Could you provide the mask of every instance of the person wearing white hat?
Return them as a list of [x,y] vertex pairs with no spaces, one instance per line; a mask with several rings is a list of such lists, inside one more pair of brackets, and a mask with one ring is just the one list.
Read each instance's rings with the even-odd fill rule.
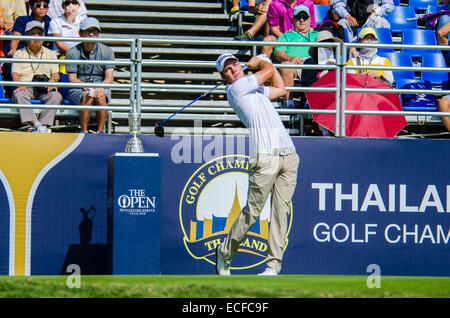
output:
[[[258,70],[255,74],[245,76],[243,69],[237,58],[231,54],[225,53],[218,57],[216,61],[216,67],[223,79],[228,84],[226,89],[228,101],[240,119],[250,132],[249,187],[247,203],[238,216],[225,239],[218,247],[216,251],[216,270],[219,275],[230,275],[230,264],[246,234],[258,218],[271,192],[271,217],[268,244],[266,270],[259,275],[276,276],[280,272],[282,259],[286,241],[287,221],[290,210],[290,202],[296,187],[299,159],[292,141],[271,101],[285,95],[286,91],[284,83],[279,73],[270,60],[264,55],[253,57],[246,65],[251,69]],[[260,86],[270,80],[272,86]]]
[[[59,82],[59,68],[57,64],[45,64],[36,62],[34,63],[12,63],[12,77],[13,81],[18,82],[42,81],[55,82]],[[63,99],[56,87],[33,87],[19,86],[13,91],[12,102],[19,104],[31,104],[31,99],[39,99],[43,104],[52,105],[62,105]],[[43,132],[47,133],[52,131],[48,127],[52,126],[56,111],[55,109],[44,109],[38,119],[33,109],[20,109],[21,123],[31,123],[34,127],[34,132]],[[43,46],[44,41],[38,40],[28,40],[27,46],[15,52],[13,58],[18,59],[57,60],[56,54]],[[44,25],[40,21],[34,20],[27,23],[25,29],[26,36],[44,36]]]

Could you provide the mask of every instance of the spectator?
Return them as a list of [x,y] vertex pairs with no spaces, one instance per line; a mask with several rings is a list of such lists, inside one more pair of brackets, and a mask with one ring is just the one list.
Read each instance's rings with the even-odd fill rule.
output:
[[[447,14],[442,16],[438,19],[438,21],[436,25],[436,30],[437,30],[441,29],[444,25],[450,22],[450,15]],[[450,0],[441,0],[443,1],[438,1],[438,5],[437,7],[439,11],[441,11],[450,10]]]
[[[437,32],[437,36],[439,44],[449,46],[448,36],[450,29],[450,22],[441,27]],[[444,112],[450,112],[450,95],[444,95],[440,100],[438,104],[439,111]],[[441,117],[442,122],[448,131],[450,131],[450,117]],[[445,50],[443,51],[446,61],[447,67],[450,67],[450,51]],[[443,90],[450,90],[450,74],[449,79],[443,83]]]
[[[65,14],[62,4],[65,0],[50,0],[49,6],[48,15],[51,19],[55,19]],[[87,9],[85,5],[84,0],[78,0],[79,4],[78,14],[81,20],[87,18]]]
[[[373,18],[377,17],[378,20],[393,11],[394,5],[392,0],[357,0],[335,0],[333,3],[333,9],[340,19],[340,23],[350,32],[350,37],[349,42],[354,42],[356,31],[358,27],[364,27],[369,18]],[[390,24],[383,18],[380,25],[371,24],[366,26],[377,27],[384,27]]]
[[254,23],[250,29],[246,31],[243,35],[234,37],[236,40],[240,40],[247,41],[253,40],[261,28],[264,28],[264,37],[269,36],[269,26],[267,22],[267,12],[270,4],[272,0],[248,0],[248,12],[255,14],[255,19]]
[[[62,7],[64,10],[64,14],[58,17],[51,20],[48,34],[58,37],[72,37],[76,38],[79,37],[79,27],[81,20],[80,16],[78,15],[78,11],[80,7],[79,0],[66,0],[62,3]],[[63,55],[72,47],[78,44],[77,42],[68,41],[66,42],[56,41],[55,44],[60,54]]]
[[[311,27],[316,27],[315,17],[314,10],[314,3],[310,0],[273,0],[270,4],[267,16],[270,31],[271,35],[266,36],[262,41],[276,41],[283,34],[293,29],[293,11],[296,6],[303,5],[307,6],[312,15],[311,18]],[[261,53],[267,54],[266,55],[271,58],[274,48],[269,46],[263,46]]]
[[7,35],[11,33],[15,22],[18,17],[27,15],[26,7],[24,0],[0,0],[0,7],[2,11],[1,19],[0,24],[0,28],[3,29],[3,34]]
[[[440,99],[438,104],[438,108],[440,112],[450,112],[450,95],[445,95]],[[450,132],[450,117],[441,117],[441,119],[446,129]],[[449,81],[446,81],[447,85],[447,87],[443,87],[443,89],[448,90],[450,90],[450,85],[448,85]]]
[[[294,8],[293,14],[294,16],[293,21],[294,29],[282,34],[278,39],[279,42],[315,42],[317,33],[311,29],[311,18],[309,8],[303,5],[299,5]],[[310,57],[308,53],[309,47],[305,46],[276,46],[274,54],[276,59],[283,64],[302,64],[306,58]],[[286,86],[293,86],[295,78],[300,78],[300,74],[301,70],[293,69],[280,69],[280,73]],[[286,107],[294,107],[294,102],[291,96],[291,92],[287,92],[286,97]]]
[[[0,0],[0,6],[2,13],[1,17],[0,28],[2,29],[3,33],[0,32],[0,34],[11,35],[13,27],[15,22],[19,17],[27,14],[25,2],[24,0]],[[2,67],[2,74],[3,80],[11,80],[11,63],[5,63]],[[5,56],[10,49],[10,41],[3,40],[5,41],[0,41],[0,47],[1,51],[0,56]],[[11,87],[5,87],[5,92],[10,98],[11,94]],[[11,55],[6,57],[11,57],[12,53]]]
[[[303,64],[306,65],[332,65],[336,64],[336,54],[335,49],[328,47],[310,47],[308,51],[310,56],[310,57],[305,60]],[[302,72],[301,81],[300,85],[303,87],[308,87],[315,83],[316,81],[329,72],[329,70],[317,69],[303,69]],[[318,32],[316,39],[317,42],[335,42],[342,43],[342,40],[334,36],[330,31],[325,30]],[[319,124],[319,129],[323,136],[330,136],[331,132]],[[307,100],[305,94],[301,93],[300,99],[301,103],[301,106],[304,106]]]
[[[41,77],[45,77],[50,82],[59,82],[58,64],[28,63],[13,63],[12,70],[12,77],[14,82],[33,81],[43,81]],[[64,99],[55,87],[42,88],[38,87],[29,87],[19,86],[14,90],[12,100],[16,104],[31,104],[30,99],[39,99],[43,104],[50,105],[60,105]],[[34,127],[34,132],[47,133],[52,132],[48,127],[53,125],[56,109],[44,109],[38,119],[33,109],[20,109],[21,123],[31,123]],[[56,54],[43,46],[43,41],[35,40],[27,41],[27,46],[15,52],[13,58],[18,59],[30,59],[57,60]],[[35,20],[27,23],[25,29],[26,36],[43,36],[44,32],[44,25],[40,22]],[[37,80],[40,75],[41,80]]]
[[[87,83],[97,83],[112,84],[114,77],[114,64],[101,65],[83,64],[67,64],[66,69],[70,82],[77,83],[86,83],[86,87],[80,88],[73,88],[68,91],[67,98],[73,104],[106,106],[111,100],[111,88],[89,88]],[[66,60],[103,60],[114,61],[114,54],[112,49],[101,43],[93,42],[83,42],[73,47],[66,52]],[[98,38],[101,30],[98,19],[90,17],[81,21],[79,34],[82,39],[87,37]],[[91,114],[91,110],[80,110],[79,114],[81,130],[82,133],[88,133],[88,125]],[[104,134],[104,130],[107,117],[107,111],[96,111],[97,127],[97,134]]]
[[[329,47],[310,47],[308,51],[310,57],[305,60],[303,64],[308,65],[331,65],[336,64],[336,53],[334,49]],[[328,72],[328,70],[316,69],[302,69],[301,86],[306,87],[310,86]],[[317,33],[316,42],[333,42],[344,43],[341,39],[334,37],[330,31],[321,31]]]
[[[347,65],[353,65],[376,66],[392,66],[388,58],[381,57],[377,55],[378,48],[371,48],[367,47],[365,48],[360,48],[359,53],[357,57],[353,57],[348,60]],[[394,80],[392,71],[388,70],[361,70],[349,69],[348,73],[358,74],[367,73],[373,78],[381,80],[385,82],[390,85],[392,85]],[[366,27],[360,31],[359,36],[359,43],[373,44],[377,43],[377,36],[374,28]]]
[[[48,8],[49,0],[30,0],[31,10],[31,15],[23,16],[17,18],[12,31],[13,35],[19,36],[25,33],[26,24],[31,21],[38,21],[43,23],[44,27],[44,35],[47,36],[48,34],[48,30],[51,19],[47,14]],[[27,45],[26,41],[11,40],[10,51],[6,54],[9,56],[13,56],[16,50],[23,48]],[[44,42],[43,46],[49,49],[53,49],[53,42]]]

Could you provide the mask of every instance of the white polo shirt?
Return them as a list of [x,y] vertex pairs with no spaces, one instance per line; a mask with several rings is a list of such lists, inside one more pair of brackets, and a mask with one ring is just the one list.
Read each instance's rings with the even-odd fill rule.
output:
[[[60,34],[60,37],[79,38],[79,29],[80,23],[82,19],[78,15],[73,24],[69,24],[67,20],[64,15],[59,17],[51,20],[48,33],[50,35],[55,34]],[[79,42],[66,41],[68,42],[64,42],[64,45],[70,48],[78,44]]]
[[255,75],[246,76],[227,86],[227,97],[229,103],[235,111],[239,118],[249,130],[250,134],[250,156],[257,150],[266,149],[274,149],[294,147],[292,140],[285,128],[276,109],[273,106],[269,98],[269,87],[259,86]]

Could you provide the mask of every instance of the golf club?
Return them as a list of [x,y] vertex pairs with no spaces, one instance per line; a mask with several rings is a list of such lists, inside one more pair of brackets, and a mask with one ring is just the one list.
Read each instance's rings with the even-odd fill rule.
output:
[[[159,137],[163,137],[164,135],[164,128],[163,124],[182,111],[200,99],[207,95],[220,86],[226,82],[221,82],[214,87],[205,92],[194,100],[189,103],[162,121],[158,121],[155,123],[154,130],[154,134]],[[248,68],[248,66],[244,66],[242,71],[246,71]]]

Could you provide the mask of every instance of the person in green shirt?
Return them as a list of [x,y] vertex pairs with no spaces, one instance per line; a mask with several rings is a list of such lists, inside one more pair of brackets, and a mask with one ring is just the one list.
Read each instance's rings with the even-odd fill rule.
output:
[[[303,5],[299,5],[294,8],[293,19],[293,29],[283,34],[278,38],[277,42],[315,42],[316,40],[317,31],[312,30],[310,26],[311,20],[309,8]],[[276,60],[283,64],[302,64],[310,56],[308,52],[309,48],[308,46],[287,46],[281,45],[276,47],[274,53]],[[286,86],[293,86],[295,78],[300,78],[301,73],[301,69],[280,69],[280,73]],[[294,103],[291,96],[291,92],[287,92],[286,96],[287,102],[287,107],[293,107]]]

